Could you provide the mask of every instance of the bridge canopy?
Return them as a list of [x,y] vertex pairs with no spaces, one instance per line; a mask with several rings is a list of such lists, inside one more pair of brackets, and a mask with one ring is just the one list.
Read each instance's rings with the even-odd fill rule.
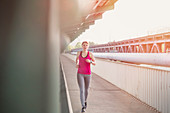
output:
[[61,3],[60,8],[60,19],[61,33],[69,37],[70,41],[72,41],[81,34],[87,29],[89,29],[89,26],[95,24],[95,20],[100,19],[102,18],[102,14],[106,11],[114,9],[114,4],[115,4],[117,0],[61,0],[60,3]]

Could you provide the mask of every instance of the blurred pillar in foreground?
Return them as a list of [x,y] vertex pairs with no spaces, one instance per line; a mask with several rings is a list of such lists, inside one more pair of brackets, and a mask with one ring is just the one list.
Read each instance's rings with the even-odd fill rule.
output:
[[0,83],[0,98],[1,106],[0,113],[60,113],[59,90],[60,92],[59,85],[60,84],[59,77],[59,67],[60,43],[60,38],[58,18],[58,11],[57,9],[59,5],[57,0],[0,0],[0,10],[1,14],[0,23]]
[[48,112],[51,113],[60,113],[60,86],[59,88],[60,82],[60,62],[59,58],[60,54],[60,36],[59,13],[60,13],[59,8],[59,0],[50,0],[49,18],[49,31],[48,46],[48,72],[47,70],[49,76],[48,89],[49,95],[48,102]]

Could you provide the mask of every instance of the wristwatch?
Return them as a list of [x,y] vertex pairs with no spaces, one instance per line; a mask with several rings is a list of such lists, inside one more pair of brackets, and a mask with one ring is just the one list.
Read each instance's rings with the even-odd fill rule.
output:
[[90,63],[92,63],[92,60],[90,60]]

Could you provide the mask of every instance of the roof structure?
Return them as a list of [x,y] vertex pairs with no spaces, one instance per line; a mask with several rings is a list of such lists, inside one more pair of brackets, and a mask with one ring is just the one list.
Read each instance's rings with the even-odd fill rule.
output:
[[95,24],[95,20],[100,19],[102,18],[102,14],[106,11],[114,9],[114,4],[115,4],[117,0],[62,0],[61,2],[61,6],[60,8],[61,12],[60,16],[61,22],[61,32],[68,36],[71,40],[71,41],[73,40],[88,29],[90,25],[94,25]]

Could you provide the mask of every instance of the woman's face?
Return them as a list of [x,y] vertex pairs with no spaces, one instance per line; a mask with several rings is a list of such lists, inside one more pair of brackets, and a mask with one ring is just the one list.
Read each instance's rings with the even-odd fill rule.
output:
[[89,45],[87,43],[83,43],[82,46],[83,49],[86,50],[88,49]]

